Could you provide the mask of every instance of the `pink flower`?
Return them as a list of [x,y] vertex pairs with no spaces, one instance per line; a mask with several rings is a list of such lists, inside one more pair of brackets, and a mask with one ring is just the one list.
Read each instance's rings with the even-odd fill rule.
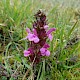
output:
[[48,37],[50,40],[51,42],[53,38],[53,36],[51,34],[51,32],[55,31],[56,29],[57,28],[52,28],[48,31],[46,32],[48,33],[46,33]]
[[39,42],[39,38],[35,35],[31,33],[30,32],[27,36],[27,39],[30,41],[34,41],[34,43],[38,43]]
[[44,45],[40,50],[42,56],[49,56],[50,55],[50,51],[46,49],[50,47],[46,42]]
[[26,57],[30,55],[30,51],[24,50],[24,56]]
[[28,28],[25,30],[29,33],[28,34],[26,38],[30,41],[34,41],[34,43],[38,43],[39,42],[39,38],[37,37],[37,33],[35,29],[33,29],[33,33],[32,34],[29,28]]
[[29,28],[26,28],[26,30],[28,33],[32,33],[31,32]]
[[46,25],[45,24],[44,29],[48,29],[48,27],[50,26]]
[[42,56],[49,56],[50,55],[50,51],[45,48],[41,48],[40,51]]
[[35,35],[37,36],[37,33],[35,29],[32,30],[34,34]]
[[47,49],[48,48],[50,47],[49,44],[45,43],[43,47]]
[[24,50],[24,56],[26,57],[33,53],[33,49],[31,48],[27,49],[29,50]]

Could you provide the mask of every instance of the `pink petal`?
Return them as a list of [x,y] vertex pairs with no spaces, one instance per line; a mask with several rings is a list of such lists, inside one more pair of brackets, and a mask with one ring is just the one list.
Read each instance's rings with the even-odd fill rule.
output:
[[40,42],[39,41],[39,39],[36,35],[29,33],[27,37],[29,41],[34,41],[36,43]]
[[51,42],[53,38],[53,37],[50,33],[48,36],[48,37],[50,40]]
[[33,53],[33,49],[32,48],[28,48],[28,52],[29,50],[31,54]]
[[39,38],[37,37],[35,37],[34,40],[35,43],[38,43],[39,42]]
[[46,25],[45,24],[44,29],[46,29],[50,26]]
[[37,33],[36,29],[33,29],[34,36],[35,34],[37,37]]
[[26,57],[30,55],[30,51],[24,50],[24,56]]
[[56,30],[56,28],[52,28],[47,32],[47,36],[48,35],[52,32]]
[[29,41],[33,41],[34,39],[34,34],[29,33],[27,37]]
[[50,51],[48,49],[46,52],[46,56],[50,56]]
[[42,56],[45,56],[46,49],[45,48],[41,48],[40,51]]
[[28,33],[32,33],[31,32],[29,28],[26,28],[26,30]]
[[48,48],[50,47],[49,44],[45,43],[43,47],[47,49]]
[[45,53],[41,53],[42,56],[45,56]]
[[41,48],[40,51],[42,56],[49,56],[50,55],[50,51],[45,48]]
[[40,51],[41,53],[45,53],[46,48],[45,50],[45,48],[41,48]]

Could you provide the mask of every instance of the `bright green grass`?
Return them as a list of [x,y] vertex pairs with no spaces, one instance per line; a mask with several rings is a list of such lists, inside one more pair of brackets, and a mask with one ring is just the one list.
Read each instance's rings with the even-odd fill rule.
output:
[[[7,71],[8,72],[6,73],[10,75],[9,79],[12,80],[21,80],[25,78],[24,76],[26,72],[24,71],[30,70],[29,75],[25,80],[33,80],[35,72],[37,72],[37,80],[80,80],[80,44],[79,40],[72,43],[74,44],[70,45],[70,43],[68,47],[66,45],[71,42],[70,40],[75,37],[76,39],[76,35],[79,39],[80,37],[80,31],[79,33],[80,27],[80,1],[78,0],[0,0],[0,65],[3,65]],[[34,15],[39,9],[43,9],[47,16],[48,22],[50,27],[56,27],[57,31],[53,33],[54,38],[52,42],[48,42],[50,43],[50,49],[51,53],[50,57],[46,57],[42,59],[42,62],[37,65],[34,70],[32,68],[29,63],[28,59],[23,56],[23,50],[28,48],[27,44],[28,45],[27,41],[19,41],[27,35],[26,32],[26,27],[32,28],[32,23],[35,19],[34,20]],[[0,73],[0,80],[7,80],[5,76],[1,76],[1,71]],[[17,77],[18,77],[18,79],[14,79],[13,76],[13,75]],[[12,70],[13,67],[14,73]],[[65,46],[67,47],[65,50]],[[5,65],[1,64],[4,63]],[[17,73],[20,72],[20,74]],[[5,56],[4,54],[5,52]]]

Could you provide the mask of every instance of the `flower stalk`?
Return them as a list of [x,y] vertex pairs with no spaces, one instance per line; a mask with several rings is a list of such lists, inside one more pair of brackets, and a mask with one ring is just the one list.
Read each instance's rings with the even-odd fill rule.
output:
[[33,27],[31,31],[29,28],[26,28],[26,30],[28,34],[25,39],[29,39],[28,40],[30,44],[28,50],[24,50],[24,55],[25,57],[29,57],[30,61],[33,62],[34,60],[35,63],[39,63],[41,59],[42,56],[50,56],[50,51],[47,49],[50,47],[49,44],[46,43],[46,41],[49,37],[50,41],[52,41],[53,36],[50,34],[57,29],[53,28],[52,27],[49,31],[48,28],[49,27],[47,23],[46,16],[44,13],[39,10],[35,15],[34,15],[36,19],[37,20],[33,22]]

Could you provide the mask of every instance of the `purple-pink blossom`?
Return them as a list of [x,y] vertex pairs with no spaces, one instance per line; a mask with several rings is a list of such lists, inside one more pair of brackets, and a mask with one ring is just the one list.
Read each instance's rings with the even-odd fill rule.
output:
[[27,39],[30,41],[34,41],[34,43],[38,43],[39,42],[39,38],[35,35],[31,33],[30,32],[27,36]]
[[45,48],[41,48],[40,51],[42,56],[49,56],[50,55],[50,51]]
[[52,32],[56,30],[56,28],[51,28],[51,29],[47,31],[47,35],[48,35]]
[[46,25],[45,24],[44,29],[48,29],[48,27],[50,26]]
[[26,50],[24,50],[24,56],[26,57],[30,55],[30,51]]
[[34,41],[32,42],[37,43],[39,42],[39,37],[38,39],[37,33],[35,29],[33,29],[33,33],[31,32],[29,28],[28,28],[25,30],[29,33],[28,34],[26,38],[30,41]]
[[50,47],[46,42],[44,45],[40,50],[42,56],[49,56],[50,55],[50,51],[48,50],[46,50]]
[[32,54],[33,54],[33,49],[32,48],[28,48],[28,50],[24,50],[24,52],[23,52],[25,57],[27,57]]
[[49,27],[47,23],[46,16],[44,13],[39,10],[35,15],[36,21],[33,22],[33,28],[31,30],[28,28],[26,28],[27,33],[28,33],[26,37],[26,38],[23,39],[28,39],[29,43],[28,48],[29,46],[28,50],[24,50],[24,56],[27,57],[29,56],[29,59],[32,63],[34,61],[36,63],[40,62],[40,58],[43,56],[50,56],[50,51],[47,49],[51,46],[45,42],[47,42],[47,38],[51,39],[50,40],[51,42],[53,38],[52,33],[52,32],[56,30],[55,28],[52,28],[48,30]]
[[48,33],[46,33],[48,37],[50,40],[51,42],[53,38],[53,36],[51,34],[52,32],[56,30],[56,28],[51,28],[51,29],[46,32]]
[[50,45],[46,43],[45,43],[43,47],[47,49],[51,46]]

